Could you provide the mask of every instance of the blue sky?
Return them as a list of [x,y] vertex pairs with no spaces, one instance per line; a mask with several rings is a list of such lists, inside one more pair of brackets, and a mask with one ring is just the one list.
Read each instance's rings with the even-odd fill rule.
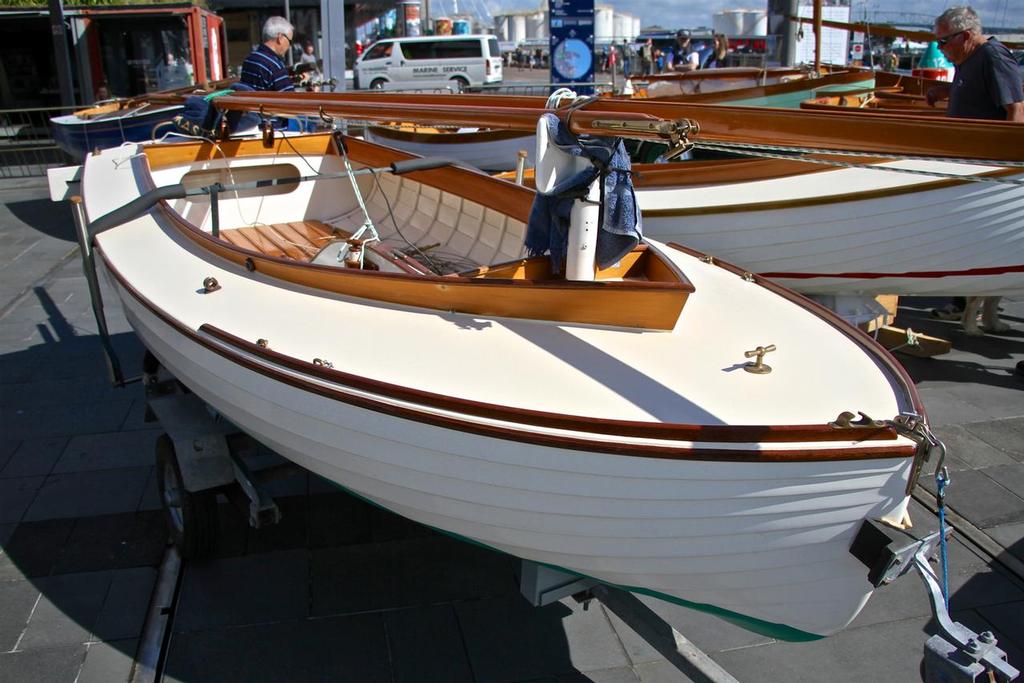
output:
[[[668,28],[711,26],[713,13],[726,9],[766,7],[766,3],[753,0],[597,0],[599,4],[608,4],[623,12],[640,16],[644,26],[657,23]],[[928,23],[946,8],[965,3],[949,0],[852,0],[853,18],[860,19],[866,12],[877,21],[912,21],[916,23]],[[970,4],[978,11],[984,26],[1020,27],[1024,33],[1024,0],[973,0]],[[475,3],[486,4],[492,13],[537,8],[539,0],[459,0],[459,9],[469,11]],[[432,0],[441,6],[450,5],[451,0]]]

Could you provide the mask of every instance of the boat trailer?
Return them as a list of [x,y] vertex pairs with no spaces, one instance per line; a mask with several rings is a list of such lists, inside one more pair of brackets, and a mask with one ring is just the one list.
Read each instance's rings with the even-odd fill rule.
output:
[[[218,530],[216,494],[221,492],[244,513],[253,529],[278,523],[282,517],[277,505],[263,486],[270,481],[304,471],[290,462],[254,471],[246,464],[243,456],[257,444],[183,386],[148,353],[143,365],[148,419],[157,420],[165,431],[156,444],[157,479],[163,507],[173,539],[183,559],[199,560],[213,551]],[[1016,680],[1020,672],[1009,664],[991,632],[975,633],[949,616],[940,581],[930,562],[940,545],[941,538],[951,536],[951,527],[919,539],[881,522],[867,520],[851,545],[851,553],[866,565],[868,578],[875,586],[886,585],[914,569],[925,584],[932,613],[941,633],[930,637],[924,646],[925,683],[971,683],[983,681],[1007,682]],[[632,593],[589,578],[526,560],[521,560],[520,591],[529,604],[539,608],[570,596],[587,608],[595,598],[616,615],[690,680],[709,683],[737,683],[735,678]]]

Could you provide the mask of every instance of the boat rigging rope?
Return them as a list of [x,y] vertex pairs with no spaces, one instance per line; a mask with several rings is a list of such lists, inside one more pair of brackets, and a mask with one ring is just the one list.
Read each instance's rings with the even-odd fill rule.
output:
[[1003,167],[1024,168],[1024,162],[1015,162],[958,158],[944,158],[900,155],[866,152],[853,152],[814,148],[783,146],[759,145],[743,143],[726,143],[706,142],[693,140],[694,147],[715,151],[732,152],[746,156],[804,162],[843,168],[859,168],[957,180],[961,181],[1004,184],[1016,186],[1024,186],[1024,179],[1006,178],[997,178],[986,176],[964,175],[934,171],[898,168],[869,164],[797,156],[773,152],[798,152],[802,154],[823,154],[837,156],[876,157],[889,160],[934,161],[957,163],[965,163]]
[[951,480],[946,466],[937,467],[936,478],[937,492],[936,496],[938,517],[942,575],[942,594],[947,611],[949,606],[948,563],[947,541],[945,531],[945,489]]

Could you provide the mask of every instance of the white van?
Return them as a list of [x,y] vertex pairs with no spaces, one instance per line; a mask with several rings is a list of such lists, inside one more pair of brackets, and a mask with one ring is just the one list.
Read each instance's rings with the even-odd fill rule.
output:
[[493,35],[449,35],[382,39],[366,49],[354,65],[354,88],[381,89],[391,87],[421,86],[425,88],[450,87],[456,92],[502,81],[502,60],[497,38]]

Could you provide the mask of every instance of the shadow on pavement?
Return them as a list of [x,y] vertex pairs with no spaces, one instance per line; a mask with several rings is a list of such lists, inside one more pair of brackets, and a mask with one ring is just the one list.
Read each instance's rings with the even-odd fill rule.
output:
[[6,206],[16,218],[35,230],[48,236],[70,242],[77,242],[74,224],[70,209],[64,206],[59,207],[64,210],[54,211],[55,203],[47,198],[8,202]]
[[[973,383],[1005,388],[1024,388],[1024,377],[1014,372],[1013,363],[992,365],[976,360],[959,357],[961,353],[994,361],[1009,361],[1024,354],[1024,332],[1018,327],[1005,332],[976,337],[967,336],[959,322],[939,320],[931,315],[931,309],[943,307],[948,299],[906,298],[901,300],[895,325],[950,341],[953,346],[952,354],[923,359],[901,354],[897,356],[916,383],[931,381]],[[1000,315],[1006,322],[1018,325],[1016,316]]]

